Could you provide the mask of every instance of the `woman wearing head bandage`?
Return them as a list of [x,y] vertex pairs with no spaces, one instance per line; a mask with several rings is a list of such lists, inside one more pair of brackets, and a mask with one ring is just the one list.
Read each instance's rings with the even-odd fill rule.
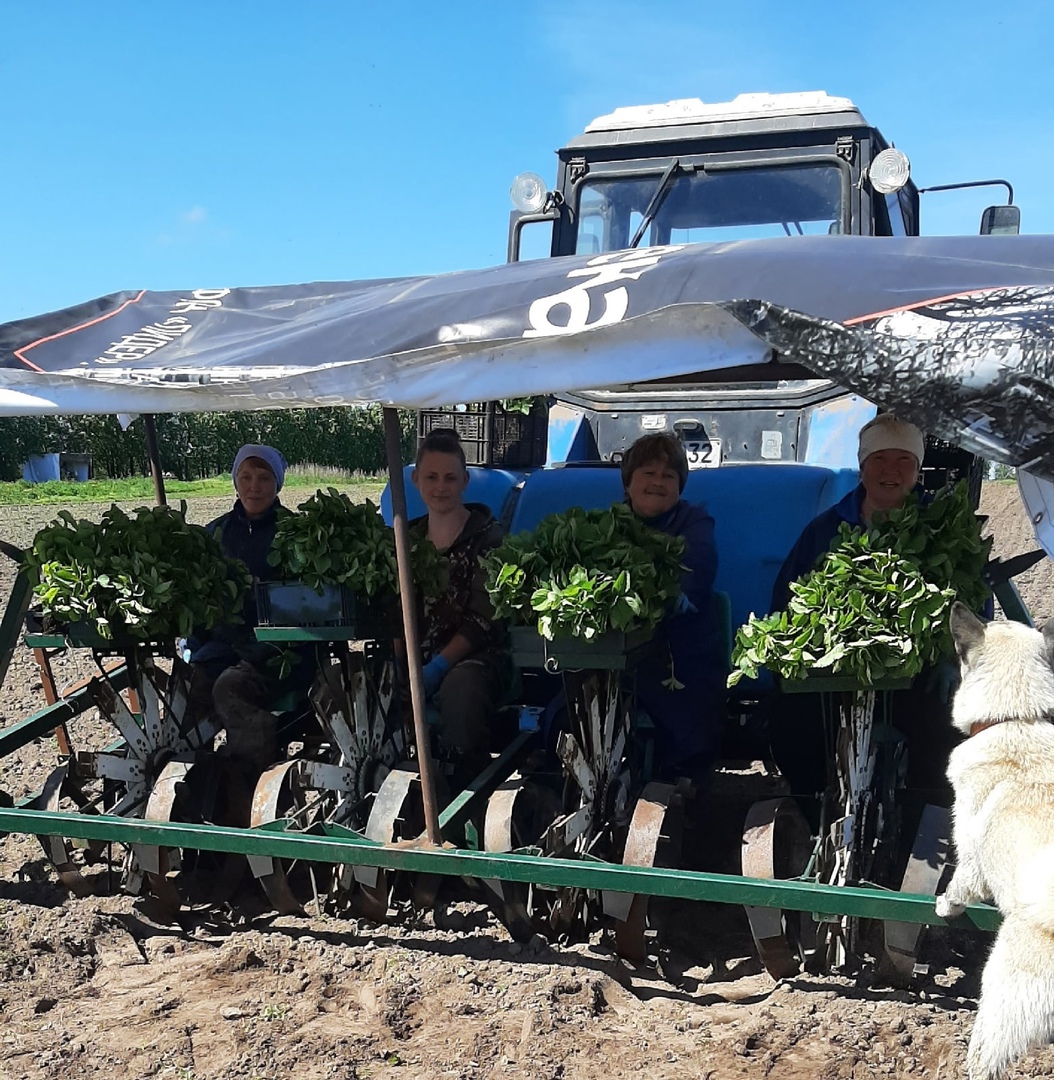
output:
[[860,484],[837,504],[815,518],[805,529],[784,562],[775,582],[770,610],[777,611],[785,608],[790,598],[789,584],[814,569],[819,559],[827,553],[843,522],[853,526],[870,526],[875,515],[899,508],[917,484],[925,450],[924,434],[914,425],[898,419],[890,414],[879,414],[861,429],[859,439]]
[[[662,780],[684,775],[700,781],[718,756],[727,712],[725,686],[727,672],[713,592],[717,563],[713,519],[704,507],[681,498],[689,474],[684,445],[673,435],[665,433],[643,436],[633,444],[622,459],[621,472],[628,505],[649,527],[684,540],[682,593],[656,632],[657,642],[669,648],[656,648],[638,667],[635,680],[638,702],[654,723],[656,734],[656,775]],[[673,689],[670,664],[674,678],[682,687]]]
[[[915,425],[881,413],[859,431],[860,483],[853,491],[807,526],[781,568],[774,587],[771,611],[784,609],[790,598],[789,583],[812,571],[830,548],[843,522],[856,527],[869,527],[877,517],[903,506],[908,494],[916,489],[925,450],[925,436]],[[954,664],[941,664],[918,675],[909,689],[895,693],[891,713],[907,748],[907,792],[903,800],[905,835],[910,837],[925,802],[946,803],[950,794],[945,778],[948,756],[956,738],[948,717],[949,678],[955,675]],[[770,737],[772,755],[814,823],[818,804],[808,797],[822,790],[827,780],[821,711],[816,694],[778,695],[773,704]]]
[[[197,712],[213,712],[217,721],[225,728],[230,757],[259,771],[273,763],[277,750],[277,720],[271,711],[272,703],[286,690],[314,674],[313,664],[296,664],[290,679],[282,683],[268,661],[276,654],[273,646],[257,643],[254,631],[258,618],[254,594],[250,591],[246,598],[242,624],[215,627],[189,639],[187,649],[192,667],[191,702]],[[282,506],[278,497],[284,481],[287,464],[279,450],[263,444],[247,444],[237,450],[231,473],[237,499],[232,509],[206,526],[209,532],[217,536],[226,555],[244,562],[255,581],[274,580],[278,571],[267,563]]]

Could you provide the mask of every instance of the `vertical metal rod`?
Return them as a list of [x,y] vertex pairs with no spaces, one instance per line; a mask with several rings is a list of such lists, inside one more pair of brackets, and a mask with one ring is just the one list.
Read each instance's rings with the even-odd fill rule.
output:
[[489,466],[493,466],[493,452],[496,405],[495,401],[487,401],[485,406],[483,432],[484,450],[482,464]]
[[167,501],[160,461],[155,422],[153,414],[143,414],[149,463],[155,490],[157,504],[161,506],[167,505]]
[[410,564],[407,513],[401,449],[401,432],[397,410],[384,406],[383,415],[386,451],[391,497],[394,535],[399,579],[400,597],[406,645],[415,738],[420,769],[426,832],[429,841],[438,845],[441,841],[436,791],[426,713],[424,688],[417,622],[416,600]]

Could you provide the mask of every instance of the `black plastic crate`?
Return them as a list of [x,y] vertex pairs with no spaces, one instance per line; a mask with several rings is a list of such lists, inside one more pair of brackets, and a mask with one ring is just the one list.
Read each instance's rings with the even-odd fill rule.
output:
[[299,581],[259,582],[256,587],[257,612],[260,626],[281,627],[354,625],[356,610],[354,594],[343,585],[325,585],[321,594],[311,587]]
[[544,402],[536,403],[528,414],[506,411],[496,402],[470,404],[463,409],[451,407],[418,411],[418,444],[432,431],[438,428],[453,428],[460,437],[468,465],[490,465],[507,468],[530,468],[545,465],[547,450],[548,407]]
[[925,447],[925,456],[921,471],[921,481],[925,490],[935,492],[948,485],[953,485],[963,478],[967,480],[971,505],[975,508],[979,505],[981,487],[984,471],[984,461],[960,447],[927,435]]

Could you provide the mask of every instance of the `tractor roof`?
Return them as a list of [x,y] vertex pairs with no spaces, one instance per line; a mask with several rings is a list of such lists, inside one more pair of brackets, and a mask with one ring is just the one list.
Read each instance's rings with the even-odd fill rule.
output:
[[706,103],[697,98],[680,99],[661,104],[623,107],[593,120],[583,134],[572,139],[567,147],[606,145],[616,143],[666,141],[690,137],[715,137],[755,132],[792,131],[804,129],[862,127],[869,126],[855,104],[847,98],[831,96],[821,90],[779,94],[757,93],[740,94],[730,102]]

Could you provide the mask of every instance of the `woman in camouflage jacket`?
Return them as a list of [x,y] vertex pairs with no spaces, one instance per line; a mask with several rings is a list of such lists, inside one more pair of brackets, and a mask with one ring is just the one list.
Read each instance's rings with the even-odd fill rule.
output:
[[457,434],[451,429],[433,430],[420,444],[412,478],[429,512],[409,523],[411,538],[428,538],[448,561],[448,589],[440,597],[419,599],[419,620],[426,695],[439,711],[438,733],[443,757],[453,764],[452,786],[458,790],[482,770],[489,760],[491,722],[507,683],[509,665],[504,624],[495,621],[479,557],[502,543],[503,529],[485,505],[464,502],[463,496],[469,480],[464,452]]

